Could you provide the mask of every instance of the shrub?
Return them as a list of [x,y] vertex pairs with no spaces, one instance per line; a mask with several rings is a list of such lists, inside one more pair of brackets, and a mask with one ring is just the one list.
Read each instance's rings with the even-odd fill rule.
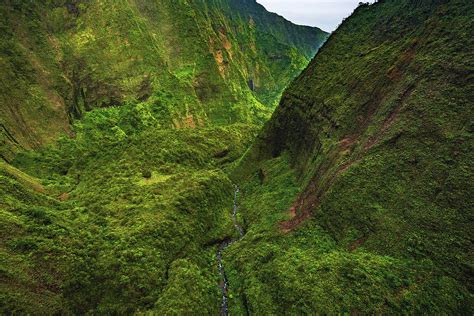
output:
[[147,179],[150,179],[152,176],[152,172],[149,170],[147,169],[142,171],[142,176]]

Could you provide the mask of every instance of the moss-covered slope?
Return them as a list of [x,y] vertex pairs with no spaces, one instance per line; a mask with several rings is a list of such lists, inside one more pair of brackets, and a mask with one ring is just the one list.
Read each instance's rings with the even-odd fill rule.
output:
[[0,236],[0,314],[133,314],[140,311],[155,311],[160,314],[217,314],[220,306],[219,278],[215,256],[218,242],[232,236],[234,231],[231,219],[233,187],[226,172],[249,144],[257,129],[241,124],[225,126],[176,129],[162,128],[153,113],[144,108],[127,105],[120,107],[93,110],[74,126],[76,138],[65,137],[55,144],[39,150],[18,154],[13,166],[0,162],[0,222],[2,229]]
[[474,33],[474,3],[467,1],[386,1],[359,7],[329,39],[308,68],[287,89],[277,110],[235,173],[243,186],[242,220],[247,223],[248,235],[227,255],[234,258],[236,293],[250,310],[258,313],[268,310],[278,313],[339,313],[344,312],[361,313],[472,313],[473,237],[473,158]]
[[316,28],[296,26],[273,14],[269,13],[254,1],[243,2],[226,0],[212,1],[131,0],[109,1],[21,1],[7,0],[0,3],[0,64],[2,70],[0,74],[0,155],[10,161],[18,148],[36,148],[55,139],[62,134],[70,132],[69,121],[82,117],[83,113],[94,108],[121,105],[125,102],[152,100],[168,120],[168,125],[177,127],[203,125],[207,123],[260,122],[267,117],[285,86],[307,63],[326,38],[326,33]]

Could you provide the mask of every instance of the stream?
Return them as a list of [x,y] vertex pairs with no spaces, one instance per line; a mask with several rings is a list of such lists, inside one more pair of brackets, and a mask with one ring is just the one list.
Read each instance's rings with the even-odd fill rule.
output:
[[239,235],[239,239],[226,240],[221,243],[218,248],[217,258],[219,274],[221,275],[221,282],[219,286],[221,288],[222,296],[221,312],[220,315],[224,316],[228,316],[228,289],[229,285],[228,281],[223,264],[223,252],[227,247],[241,239],[244,235],[244,231],[242,227],[238,224],[237,219],[237,207],[238,209],[237,201],[239,189],[236,185],[235,187],[234,194],[233,209],[232,216],[234,227],[238,231]]

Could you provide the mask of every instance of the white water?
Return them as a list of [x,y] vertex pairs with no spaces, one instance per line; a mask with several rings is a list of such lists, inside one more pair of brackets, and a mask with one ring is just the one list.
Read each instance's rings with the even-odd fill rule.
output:
[[238,224],[237,219],[237,210],[238,208],[237,201],[239,189],[236,185],[234,192],[233,211],[232,216],[234,226],[239,234],[239,238],[228,241],[223,241],[219,246],[217,255],[218,265],[218,269],[222,279],[220,286],[222,294],[221,315],[226,316],[228,315],[228,286],[229,288],[228,280],[226,276],[222,260],[223,255],[223,251],[229,246],[235,242],[241,239],[244,235],[244,231],[242,227]]

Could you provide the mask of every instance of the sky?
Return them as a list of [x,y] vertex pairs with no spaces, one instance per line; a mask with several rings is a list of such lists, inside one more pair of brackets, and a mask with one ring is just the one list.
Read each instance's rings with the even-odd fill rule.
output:
[[330,32],[334,31],[344,18],[349,16],[358,5],[361,2],[372,2],[374,1],[362,0],[257,0],[257,2],[265,6],[268,11],[275,12],[296,24],[316,26],[326,31]]

